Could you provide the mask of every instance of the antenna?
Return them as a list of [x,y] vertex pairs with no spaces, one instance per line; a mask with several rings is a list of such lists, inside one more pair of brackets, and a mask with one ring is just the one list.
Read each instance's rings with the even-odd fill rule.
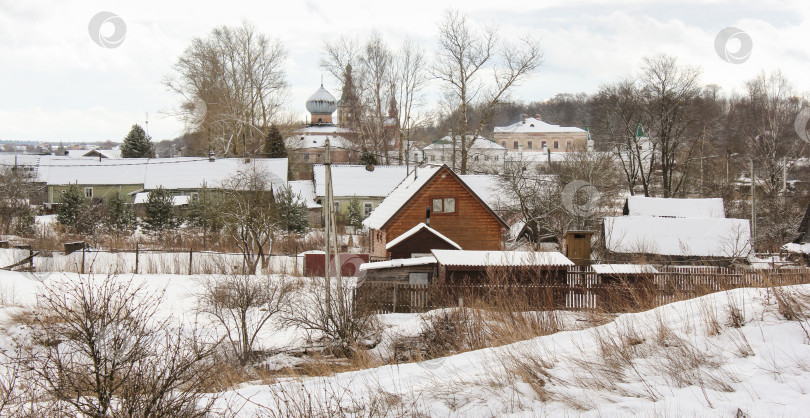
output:
[[323,87],[323,74],[321,74],[321,87]]
[[147,137],[149,134],[149,130],[148,126],[149,122],[148,117],[148,112],[144,112],[146,113],[146,122],[145,120],[146,133]]

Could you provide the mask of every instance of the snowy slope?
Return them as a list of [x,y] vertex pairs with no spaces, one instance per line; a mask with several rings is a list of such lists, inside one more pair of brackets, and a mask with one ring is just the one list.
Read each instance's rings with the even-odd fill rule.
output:
[[[217,404],[247,417],[286,408],[286,412],[301,411],[305,403],[308,413],[362,415],[374,410],[390,416],[425,414],[432,416],[581,416],[735,416],[739,410],[749,416],[806,416],[810,398],[810,338],[808,322],[787,321],[779,313],[774,293],[766,289],[742,289],[669,305],[639,314],[626,314],[605,325],[584,330],[563,332],[497,348],[485,349],[421,363],[394,365],[325,377],[283,381],[270,385],[254,385],[223,393]],[[810,286],[799,286],[785,289],[809,301]],[[414,320],[403,316],[402,323]]]

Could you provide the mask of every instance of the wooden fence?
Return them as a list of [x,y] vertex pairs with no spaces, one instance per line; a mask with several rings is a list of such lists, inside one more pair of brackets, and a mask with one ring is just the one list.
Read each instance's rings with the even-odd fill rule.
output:
[[503,284],[472,283],[415,285],[391,282],[364,282],[355,291],[355,299],[358,307],[377,313],[406,312],[422,312],[434,309],[458,306],[479,306],[494,309],[525,310],[599,310],[609,312],[624,312],[651,308],[676,301],[692,298],[715,292],[744,287],[766,287],[810,283],[810,269],[794,269],[778,271],[768,270],[757,271],[720,268],[689,268],[680,266],[659,269],[659,273],[608,278],[597,274],[590,268],[574,268],[568,271],[565,283]]

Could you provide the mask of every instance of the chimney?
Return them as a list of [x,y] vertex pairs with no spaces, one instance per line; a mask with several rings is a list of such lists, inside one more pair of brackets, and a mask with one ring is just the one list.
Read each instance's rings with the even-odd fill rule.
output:
[[523,124],[525,124],[527,118],[527,114],[521,114],[521,119]]
[[430,227],[430,222],[431,208],[432,207],[428,206],[426,208],[426,220],[425,224],[429,227]]
[[208,155],[209,162],[214,162],[215,160],[215,154],[213,150],[211,151],[209,151],[209,157]]
[[539,121],[543,120],[541,119],[541,115],[540,114],[536,114],[535,116],[535,120],[536,119]]

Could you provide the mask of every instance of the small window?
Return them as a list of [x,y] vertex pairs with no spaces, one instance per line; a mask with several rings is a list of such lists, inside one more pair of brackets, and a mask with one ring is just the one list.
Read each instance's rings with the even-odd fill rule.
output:
[[484,161],[489,161],[490,158],[489,155],[485,155]]
[[519,147],[519,143],[518,141],[514,141],[513,144],[513,149],[518,149]]
[[430,158],[431,161],[435,161],[436,160],[435,155],[431,155]]
[[433,199],[433,212],[441,213],[443,208],[442,199]]
[[455,198],[445,198],[444,201],[444,212],[447,213],[454,213],[455,211]]
[[335,214],[340,214],[340,202],[334,202],[334,210]]
[[84,190],[86,199],[87,198],[92,198],[93,196],[93,188],[91,187],[85,187]]
[[409,285],[427,285],[429,280],[429,274],[426,272],[409,272]]
[[559,149],[559,141],[554,141],[554,149]]
[[566,150],[570,151],[571,149],[572,151],[572,143],[571,141],[567,141],[566,148]]
[[370,215],[373,209],[373,203],[371,202],[364,202],[364,216],[367,217]]
[[507,143],[506,141],[502,141],[501,144],[505,149],[507,147]]
[[533,149],[533,145],[532,141],[528,141],[527,144],[527,149]]
[[474,156],[474,161],[479,161],[479,156],[477,155]]
[[308,154],[304,154],[304,161],[309,161],[310,157],[310,155]]
[[542,141],[541,144],[541,148],[546,148],[547,144],[546,141]]
[[199,193],[197,192],[192,192],[190,196],[192,201],[199,201]]
[[497,161],[495,162],[499,161],[499,157],[497,156],[495,156],[494,159],[494,161]]

